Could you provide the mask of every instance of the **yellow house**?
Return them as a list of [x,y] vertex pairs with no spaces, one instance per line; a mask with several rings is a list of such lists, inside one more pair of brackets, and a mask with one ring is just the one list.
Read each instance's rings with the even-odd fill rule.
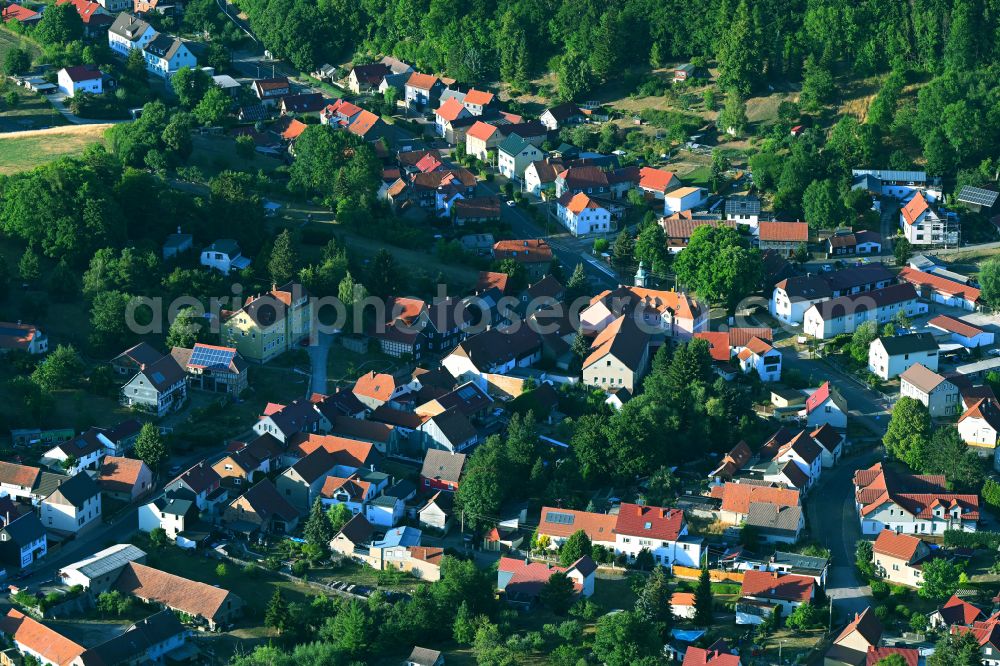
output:
[[289,283],[280,288],[275,287],[268,293],[247,298],[244,307],[233,314],[223,323],[221,337],[223,343],[236,348],[245,359],[263,364],[291,349],[309,337],[312,324],[312,303],[303,286],[293,283]]

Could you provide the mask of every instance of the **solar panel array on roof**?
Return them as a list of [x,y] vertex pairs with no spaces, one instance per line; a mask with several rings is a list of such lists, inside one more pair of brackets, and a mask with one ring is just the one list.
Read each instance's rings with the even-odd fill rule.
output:
[[475,397],[479,393],[471,386],[463,386],[458,391],[458,395],[461,399],[466,401],[470,400]]
[[165,381],[165,376],[161,372],[157,371],[152,374],[153,380],[158,384],[159,384]]
[[193,349],[192,354],[189,361],[189,365],[212,369],[228,369],[232,363],[235,353],[235,349],[226,349],[204,346],[200,344],[196,344]]
[[981,188],[969,186],[964,186],[958,196],[958,201],[965,203],[987,207],[991,207],[995,204],[998,197],[998,192]]
[[872,175],[883,181],[910,182],[921,182],[927,180],[926,172],[920,171],[884,170],[862,170],[856,169],[851,171],[853,176]]
[[546,522],[550,523],[570,525],[574,523],[574,515],[559,512],[549,511],[546,516]]

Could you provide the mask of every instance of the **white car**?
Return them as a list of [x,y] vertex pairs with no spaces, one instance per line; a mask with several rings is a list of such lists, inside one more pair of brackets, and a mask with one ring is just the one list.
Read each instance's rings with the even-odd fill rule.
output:
[[516,205],[516,202],[513,200],[508,200],[505,202],[507,206],[511,206],[512,207]]

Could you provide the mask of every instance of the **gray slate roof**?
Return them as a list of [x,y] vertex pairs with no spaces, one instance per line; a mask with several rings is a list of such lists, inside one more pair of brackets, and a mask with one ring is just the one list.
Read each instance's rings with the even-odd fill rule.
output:
[[746,524],[762,529],[794,533],[798,530],[801,516],[801,507],[780,507],[768,502],[752,502],[749,506]]

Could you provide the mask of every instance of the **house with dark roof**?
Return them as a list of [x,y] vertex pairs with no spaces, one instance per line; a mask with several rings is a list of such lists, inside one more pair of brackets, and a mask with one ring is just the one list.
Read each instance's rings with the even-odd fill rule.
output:
[[197,59],[184,41],[176,37],[163,33],[159,33],[151,40],[146,43],[143,48],[147,71],[162,78],[170,78],[182,67],[196,68],[197,64]]
[[375,531],[363,513],[359,513],[349,520],[333,538],[330,543],[330,549],[334,552],[344,556],[354,558],[368,554],[368,546]]
[[801,506],[801,493],[794,488],[776,487],[770,484],[765,484],[745,482],[726,482],[724,485],[711,487],[710,497],[721,500],[719,511],[719,519],[721,523],[729,525],[741,525],[749,515],[750,506],[755,503],[769,503],[780,507],[789,506]]
[[172,347],[170,354],[186,372],[189,386],[195,389],[238,396],[248,388],[248,365],[235,348],[200,343],[196,343],[192,348]]
[[429,490],[445,490],[453,492],[457,490],[466,459],[466,455],[458,452],[435,449],[429,449],[425,454],[420,475],[420,484],[422,488]]
[[348,87],[353,93],[358,94],[377,91],[385,77],[393,71],[385,64],[379,62],[353,66],[347,78],[348,83]]
[[540,116],[540,121],[548,130],[555,131],[563,127],[578,124],[585,122],[586,118],[581,109],[573,103],[564,103],[559,105],[547,108]]
[[288,534],[295,530],[299,520],[298,512],[278,491],[269,479],[263,479],[229,504],[222,513],[222,523],[226,528],[239,533],[250,534],[257,532],[266,533]]
[[516,133],[511,133],[497,146],[497,168],[502,175],[515,182],[521,182],[526,169],[531,163],[542,159],[545,155],[538,147],[527,141]]
[[880,234],[872,231],[863,230],[855,232],[848,230],[834,233],[827,240],[827,256],[831,258],[843,256],[880,254],[882,247],[882,238]]
[[200,511],[209,510],[217,503],[227,499],[219,496],[226,491],[221,485],[222,478],[207,461],[203,460],[190,467],[164,486],[164,493],[179,493],[194,501]]
[[945,603],[929,615],[929,626],[933,629],[947,628],[955,625],[964,626],[970,625],[987,617],[981,609],[956,595],[952,595]]
[[444,657],[440,651],[433,650],[426,648],[415,646],[407,658],[404,662],[404,666],[444,666],[445,662]]
[[423,435],[423,443],[425,448],[438,448],[451,452],[460,452],[472,446],[480,441],[480,436],[475,426],[459,407],[455,406],[427,418],[417,429]]
[[782,617],[787,617],[800,605],[810,603],[814,595],[815,583],[813,577],[764,571],[749,570],[744,573],[739,599],[736,604],[736,625],[754,625],[762,623],[779,608]]
[[94,647],[88,649],[73,661],[71,666],[90,666],[95,664],[106,666],[130,664],[140,660],[145,663],[158,663],[170,658],[171,654],[185,645],[193,632],[182,625],[172,610],[162,610],[146,618],[128,626],[124,632]]
[[47,530],[65,533],[74,534],[84,531],[101,522],[102,508],[100,487],[88,473],[82,472],[61,482],[55,490],[40,502],[40,519]]
[[880,326],[893,320],[902,312],[908,317],[915,317],[927,312],[927,304],[918,301],[916,292],[912,285],[903,283],[868,292],[843,296],[812,305],[803,315],[803,332],[818,339],[826,339],[845,333],[853,333],[859,325],[867,321],[874,321]]
[[168,492],[167,494],[139,507],[138,512],[138,525],[141,532],[149,533],[156,529],[163,529],[167,537],[177,542],[180,547],[195,547],[184,535],[193,529],[199,518],[199,509],[190,493],[180,492]]
[[939,345],[931,333],[914,333],[887,337],[879,337],[870,344],[868,359],[868,370],[885,381],[900,375],[918,363],[931,371],[937,370],[939,359]]
[[111,368],[119,375],[130,377],[147,365],[151,365],[165,356],[155,348],[145,342],[141,342],[124,351],[110,361]]
[[856,666],[865,664],[869,650],[878,646],[884,629],[875,614],[873,608],[869,607],[854,617],[838,635],[824,657],[824,665],[829,666]]
[[47,554],[47,537],[45,528],[34,512],[28,511],[21,515],[7,511],[0,519],[0,562],[9,572],[27,567]]
[[247,296],[243,308],[223,319],[220,338],[225,346],[236,348],[240,355],[246,360],[263,364],[292,349],[298,348],[302,341],[307,340],[312,326],[313,304],[308,292],[299,284],[291,282],[264,293]]
[[120,395],[121,405],[152,414],[159,418],[182,407],[187,397],[187,385],[185,372],[171,355],[163,355],[157,360],[149,364],[141,366],[134,376],[122,387]]
[[282,443],[286,443],[294,436],[301,433],[315,433],[319,430],[320,416],[312,403],[307,400],[295,400],[287,405],[268,403],[264,412],[252,429],[259,435],[270,435]]
[[541,359],[542,351],[541,337],[529,326],[519,326],[509,330],[493,328],[467,338],[442,359],[442,366],[459,381],[474,381],[481,388],[487,387],[486,374],[505,374],[517,368],[530,367]]
[[329,436],[310,435],[298,437],[291,442],[287,458],[292,464],[277,479],[275,484],[280,494],[303,514],[308,511],[314,501],[319,497],[326,478],[332,476],[347,478],[363,469],[372,470],[377,456],[372,445],[361,441]]
[[842,296],[848,296],[885,288],[894,282],[895,275],[879,264],[869,265],[849,267],[829,273],[815,275],[811,274],[788,277],[775,283],[769,303],[769,312],[775,317],[789,323],[801,323],[806,311],[813,305]]

